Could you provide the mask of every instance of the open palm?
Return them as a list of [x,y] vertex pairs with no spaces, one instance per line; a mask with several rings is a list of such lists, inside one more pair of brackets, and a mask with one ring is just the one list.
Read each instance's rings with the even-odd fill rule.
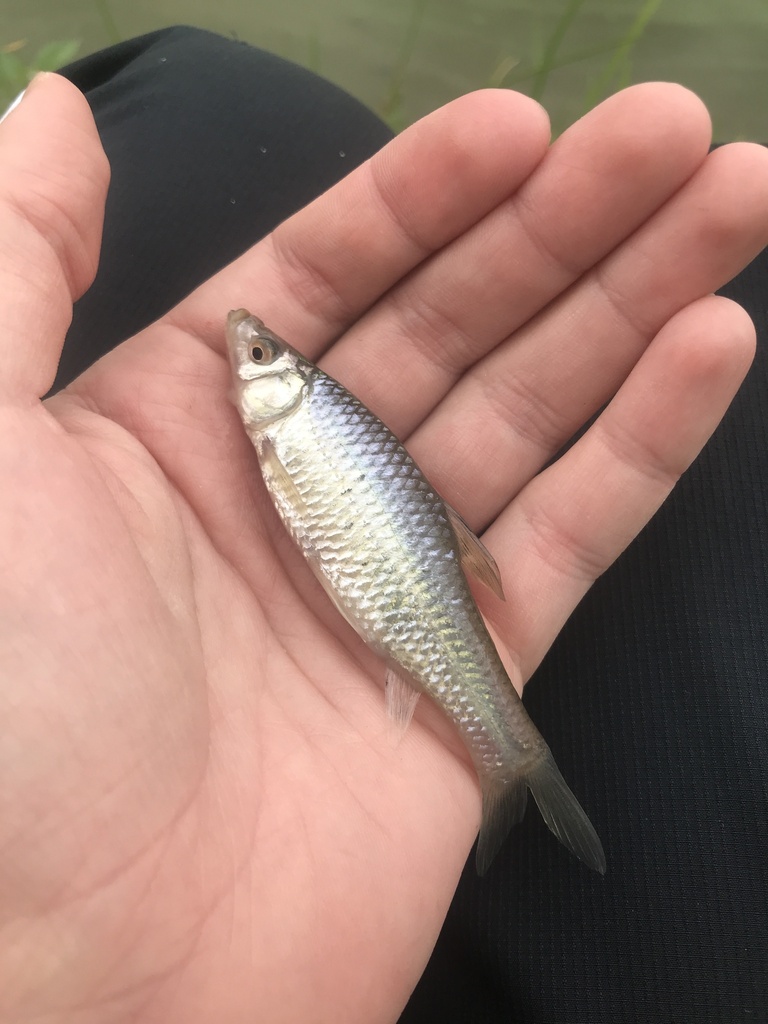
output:
[[[752,357],[753,328],[740,307],[711,295],[768,241],[768,154],[741,144],[707,155],[709,122],[698,100],[677,87],[653,85],[627,90],[588,115],[548,150],[547,121],[535,103],[505,91],[465,96],[427,118],[134,339],[107,356],[62,394],[44,403],[75,299],[95,273],[108,171],[86,103],[64,79],[41,79],[0,129],[0,279],[2,367],[0,549],[0,1020],[95,1021],[388,1021],[396,1018],[429,955],[479,822],[479,789],[459,743],[434,709],[422,707],[402,744],[392,747],[383,716],[381,669],[334,611],[291,546],[265,496],[253,452],[228,398],[222,327],[228,309],[245,305],[357,393],[409,446],[438,489],[484,537],[500,565],[508,602],[486,596],[485,611],[521,687],[582,595],[650,517],[721,418]],[[606,410],[567,454],[542,471],[577,429],[608,401]],[[610,862],[610,826],[589,806],[604,841]]]

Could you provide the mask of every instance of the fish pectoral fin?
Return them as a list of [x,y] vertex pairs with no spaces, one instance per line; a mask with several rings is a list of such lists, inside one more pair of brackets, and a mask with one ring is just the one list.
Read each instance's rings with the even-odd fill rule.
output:
[[266,482],[272,481],[275,489],[282,493],[296,509],[301,509],[304,513],[308,514],[305,503],[290,475],[281,462],[270,439],[264,436],[260,441],[258,447],[259,460],[262,472]]
[[412,719],[420,694],[411,682],[401,673],[391,667],[387,669],[385,680],[385,703],[390,726],[390,737],[395,746],[399,743],[406,731]]
[[[302,497],[284,466],[280,461],[269,438],[263,438],[260,447],[260,462],[265,479],[270,478],[283,495],[288,499],[295,509],[300,509],[308,519],[310,514]],[[359,627],[350,617],[324,573],[319,559],[311,550],[305,549],[303,553],[307,563],[333,605],[349,625],[361,636]]]
[[465,571],[473,575],[493,591],[501,600],[505,600],[499,569],[493,557],[485,546],[471,530],[458,513],[449,506],[445,507],[458,542],[461,564]]
[[360,629],[350,616],[339,600],[338,596],[323,573],[318,559],[310,553],[305,552],[305,557],[307,562],[313,573],[328,597],[338,612],[357,634],[363,638]]

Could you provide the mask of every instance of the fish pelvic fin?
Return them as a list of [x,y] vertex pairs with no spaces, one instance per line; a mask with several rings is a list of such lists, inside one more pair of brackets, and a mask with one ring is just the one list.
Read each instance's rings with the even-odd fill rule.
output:
[[490,778],[483,782],[483,818],[477,847],[476,860],[478,874],[483,875],[503,843],[511,827],[522,819],[525,810],[527,789],[531,790],[542,817],[555,836],[581,861],[601,874],[605,873],[606,861],[602,844],[586,814],[563,778],[550,751],[546,748],[543,755],[525,771],[510,779]]
[[397,746],[402,739],[412,719],[420,694],[410,681],[399,671],[390,666],[386,672],[385,685],[385,694],[386,708],[390,726],[389,730],[390,740],[393,746]]

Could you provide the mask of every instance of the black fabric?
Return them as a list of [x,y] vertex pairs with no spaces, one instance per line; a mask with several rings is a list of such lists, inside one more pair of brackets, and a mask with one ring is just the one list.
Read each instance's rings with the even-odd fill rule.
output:
[[526,704],[589,812],[606,848],[608,870],[604,879],[587,872],[552,841],[538,815],[529,814],[483,881],[466,869],[434,955],[401,1023],[430,1021],[497,1024],[731,1024],[736,1021],[768,1021],[768,690],[766,481],[768,477],[766,306],[768,259],[765,253],[723,291],[746,306],[756,321],[761,341],[757,361],[724,424],[649,527],[586,597],[561,634],[526,693]]
[[[478,879],[469,862],[432,959],[400,1024],[727,1024],[768,1021],[768,638],[768,515],[767,341],[768,259],[765,253],[723,291],[745,305],[757,323],[761,349],[749,379],[711,444],[643,535],[596,585],[569,622],[526,693],[526,702],[605,843],[609,869],[604,879],[586,870],[555,841],[533,811],[514,833],[485,879]],[[78,304],[59,379],[67,380],[102,351],[154,319],[185,293],[388,140],[390,133],[374,116],[333,86],[268,54],[197,31],[177,28],[130,42],[80,62],[68,72],[88,93],[113,166],[102,269],[92,291]]]
[[87,93],[112,170],[100,267],[96,283],[78,304],[54,387],[57,391],[102,353],[155,320],[198,285],[250,247],[274,227],[357,166],[392,137],[390,130],[355,99],[325,80],[282,59],[239,42],[191,28],[171,28],[127,41],[70,65],[63,73]]
[[768,427],[768,253],[764,252],[722,291],[748,309],[758,329],[758,355],[746,382],[713,439],[643,534],[595,585],[565,627],[526,693],[526,704],[589,813],[605,845],[609,868],[604,879],[585,871],[549,835],[538,814],[528,814],[483,881],[467,867],[431,961],[400,1024],[437,1020],[449,1024],[732,1024],[737,1021],[768,1022]]

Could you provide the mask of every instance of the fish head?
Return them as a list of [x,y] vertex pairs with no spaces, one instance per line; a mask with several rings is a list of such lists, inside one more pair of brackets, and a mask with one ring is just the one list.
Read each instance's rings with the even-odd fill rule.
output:
[[227,319],[226,332],[227,347],[234,381],[234,401],[248,431],[261,431],[271,423],[288,415],[300,405],[308,388],[312,365],[287,343],[269,330],[263,322],[244,309],[230,311]]

